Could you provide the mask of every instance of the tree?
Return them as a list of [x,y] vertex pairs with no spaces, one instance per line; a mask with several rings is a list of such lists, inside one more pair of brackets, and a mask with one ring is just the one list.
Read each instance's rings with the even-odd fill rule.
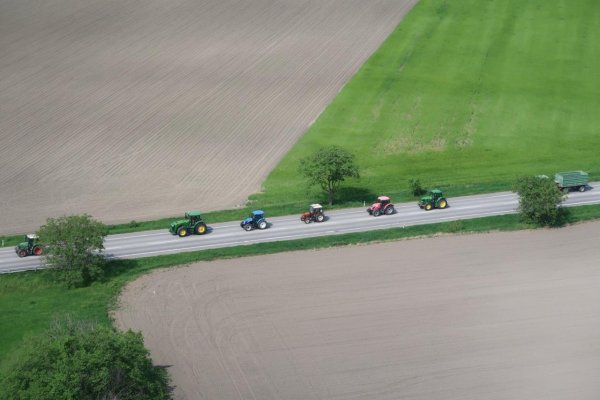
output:
[[564,195],[560,191],[552,180],[545,176],[521,177],[515,185],[515,190],[519,195],[519,210],[520,214],[525,221],[543,226],[556,226],[563,223],[566,214],[565,210],[561,206],[564,199]]
[[347,178],[359,178],[359,169],[354,160],[354,155],[342,148],[337,146],[330,146],[319,150],[313,155],[300,160],[299,172],[307,178],[310,184],[318,185],[327,193],[329,205],[333,205],[333,199],[341,184]]
[[40,336],[29,338],[7,364],[0,382],[0,398],[8,400],[45,399],[117,399],[121,400],[134,399],[169,399],[168,376],[164,368],[152,366],[148,350],[144,347],[141,333],[115,331],[110,328],[66,319],[55,323],[54,327]]
[[40,240],[47,248],[44,258],[45,263],[56,270],[60,278],[65,281],[68,287],[84,286],[89,284],[102,276],[106,264],[102,252],[104,248],[103,240],[107,233],[107,227],[100,222],[95,220],[88,214],[65,216],[58,218],[49,218],[46,223],[39,229],[38,233]]

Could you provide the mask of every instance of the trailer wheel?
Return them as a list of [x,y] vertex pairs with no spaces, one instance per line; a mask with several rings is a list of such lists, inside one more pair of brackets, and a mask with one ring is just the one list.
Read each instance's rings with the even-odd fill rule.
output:
[[566,187],[565,186],[562,190],[563,193],[567,194],[569,191],[570,190]]
[[585,184],[584,186],[580,186],[579,188],[579,192],[585,192],[586,190]]

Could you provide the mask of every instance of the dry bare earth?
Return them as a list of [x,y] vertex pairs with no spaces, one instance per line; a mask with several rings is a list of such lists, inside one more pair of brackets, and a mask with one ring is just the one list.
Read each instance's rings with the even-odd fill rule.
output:
[[600,250],[597,245],[599,222],[556,230],[446,237],[310,252],[301,252],[214,262],[152,273],[130,284],[123,293],[116,317],[118,326],[142,331],[156,363],[170,366],[178,399],[419,399],[426,400],[561,399],[597,400],[600,396]]
[[253,1],[211,0],[98,1],[92,0],[0,0],[0,234],[35,229],[49,216],[87,212],[107,222],[122,222],[181,214],[186,209],[211,210],[229,208],[244,203],[248,195],[258,191],[264,178],[339,90],[396,25],[417,0],[257,0]]

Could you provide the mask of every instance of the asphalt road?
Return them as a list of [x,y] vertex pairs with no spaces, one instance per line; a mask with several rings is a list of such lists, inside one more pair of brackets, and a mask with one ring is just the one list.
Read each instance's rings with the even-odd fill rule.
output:
[[[325,212],[328,218],[325,222],[306,224],[301,222],[298,215],[268,218],[268,209],[265,215],[270,224],[269,229],[246,232],[240,226],[238,221],[210,224],[208,233],[201,236],[194,235],[184,238],[172,235],[166,230],[138,232],[108,236],[105,240],[105,253],[111,258],[137,258],[215,248],[221,248],[267,242],[333,235],[372,230],[408,226],[515,213],[518,205],[518,196],[510,191],[491,194],[448,198],[449,208],[442,210],[425,211],[418,208],[414,202],[396,204],[396,213],[389,216],[374,217],[367,214],[364,207]],[[0,273],[16,272],[44,268],[38,257],[19,258],[12,247],[0,249]],[[585,193],[571,192],[564,204],[570,206],[593,204],[600,204],[600,190],[593,189],[600,186],[600,182],[593,182]]]

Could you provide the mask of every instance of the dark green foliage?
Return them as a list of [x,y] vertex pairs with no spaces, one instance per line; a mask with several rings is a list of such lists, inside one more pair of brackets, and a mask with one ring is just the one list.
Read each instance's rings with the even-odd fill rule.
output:
[[546,177],[540,176],[533,176],[520,178],[515,185],[515,190],[519,195],[519,211],[521,216],[524,221],[542,226],[558,226],[564,224],[566,220],[566,210],[561,207],[564,197],[554,182]]
[[107,233],[107,227],[102,223],[93,219],[87,214],[79,215],[65,216],[58,218],[49,218],[46,223],[39,229],[40,242],[48,246],[44,258],[45,263],[55,269],[58,277],[66,283],[68,287],[76,287],[88,285],[102,276],[105,265],[105,260],[102,254],[103,247],[103,239]]
[[21,350],[15,354],[5,369],[5,373],[0,386],[0,398],[8,400],[43,399],[94,399],[169,399],[167,372],[162,368],[153,366],[140,333],[116,331],[107,327],[65,319],[57,322],[44,334],[27,340]]
[[428,192],[423,188],[419,179],[414,179],[410,178],[408,182],[409,189],[413,196],[418,197],[423,195]]
[[339,188],[341,183],[347,178],[360,178],[359,169],[355,162],[353,154],[342,148],[337,146],[328,146],[317,151],[312,155],[300,160],[299,172],[306,177],[311,185],[318,185],[327,193],[329,205],[333,205],[333,199]]

